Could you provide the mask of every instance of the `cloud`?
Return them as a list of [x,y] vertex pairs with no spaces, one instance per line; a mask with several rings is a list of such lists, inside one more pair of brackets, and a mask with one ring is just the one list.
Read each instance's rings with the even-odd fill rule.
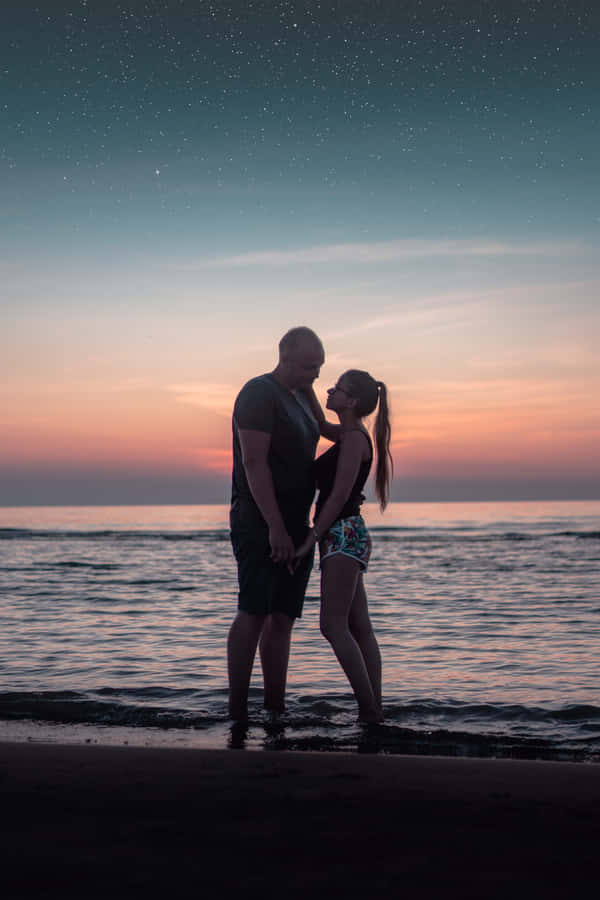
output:
[[219,383],[204,383],[193,382],[189,383],[180,383],[169,386],[168,390],[176,395],[177,402],[200,407],[224,417],[230,417],[232,412],[233,404],[238,389],[234,388],[231,384]]
[[[563,303],[565,295],[571,300],[568,315],[561,311],[560,326],[564,333],[566,319],[579,326],[578,339],[572,346],[581,346],[580,335],[597,333],[598,313],[578,309],[588,296],[597,297],[598,281],[591,280],[556,283],[548,282],[534,282],[493,287],[484,286],[477,290],[462,290],[419,296],[406,295],[401,298],[390,295],[378,295],[377,306],[382,311],[362,318],[339,328],[324,330],[320,333],[324,342],[339,340],[370,331],[388,330],[399,327],[417,330],[421,335],[433,331],[438,332],[482,319],[494,310],[501,310],[504,317],[511,308],[521,312],[527,308],[543,307],[547,309],[550,303]],[[346,303],[351,298],[359,302],[361,296],[345,293]],[[549,319],[544,316],[543,326],[547,331]],[[552,351],[548,350],[547,357],[553,356]],[[328,351],[328,362],[333,358]],[[566,351],[561,355],[566,359]]]
[[367,264],[387,262],[402,262],[407,260],[436,257],[545,256],[556,257],[560,254],[584,251],[584,246],[576,242],[542,242],[525,244],[521,243],[470,241],[400,240],[369,243],[350,243],[316,246],[291,250],[277,250],[257,251],[214,259],[201,260],[186,267],[193,269],[242,267],[249,266],[277,267],[308,264]]

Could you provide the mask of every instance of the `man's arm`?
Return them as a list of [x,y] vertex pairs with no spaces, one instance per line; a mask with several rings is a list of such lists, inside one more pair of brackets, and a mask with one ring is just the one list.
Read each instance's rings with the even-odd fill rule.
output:
[[286,529],[277,501],[271,472],[268,463],[268,454],[271,438],[269,433],[254,430],[240,429],[238,431],[244,468],[251,493],[269,529],[269,539],[273,561],[287,564],[291,563],[295,553],[294,545]]
[[320,404],[312,385],[310,388],[304,389],[304,393],[311,406],[311,409],[319,425],[320,433],[322,436],[333,442],[338,441],[341,431],[341,426],[327,421],[325,414]]

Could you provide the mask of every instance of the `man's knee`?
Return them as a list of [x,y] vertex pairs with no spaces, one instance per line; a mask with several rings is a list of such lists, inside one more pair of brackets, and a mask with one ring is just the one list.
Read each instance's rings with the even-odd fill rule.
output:
[[239,609],[230,627],[229,636],[229,641],[232,641],[248,639],[259,635],[265,621],[266,616],[253,615]]
[[267,618],[267,625],[273,634],[280,636],[285,636],[290,634],[294,624],[295,619],[282,612],[274,611]]

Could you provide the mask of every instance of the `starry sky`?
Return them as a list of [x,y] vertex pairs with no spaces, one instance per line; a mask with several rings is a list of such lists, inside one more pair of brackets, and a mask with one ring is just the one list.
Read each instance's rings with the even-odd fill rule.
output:
[[230,407],[246,379],[274,367],[279,336],[292,325],[308,324],[322,336],[327,358],[316,389],[321,396],[346,367],[366,368],[390,386],[394,415],[395,500],[583,499],[600,497],[599,235],[600,231],[598,16],[591,3],[560,3],[304,2],[27,2],[3,14],[0,62],[0,293],[0,504],[227,502],[230,466]]

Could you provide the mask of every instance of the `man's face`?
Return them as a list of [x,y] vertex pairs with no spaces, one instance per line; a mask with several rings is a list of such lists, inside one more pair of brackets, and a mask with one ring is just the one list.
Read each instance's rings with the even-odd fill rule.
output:
[[310,387],[319,375],[320,369],[324,362],[324,356],[322,348],[313,341],[303,341],[298,343],[294,351],[288,354],[280,361],[285,373],[287,382],[292,389],[300,389]]

